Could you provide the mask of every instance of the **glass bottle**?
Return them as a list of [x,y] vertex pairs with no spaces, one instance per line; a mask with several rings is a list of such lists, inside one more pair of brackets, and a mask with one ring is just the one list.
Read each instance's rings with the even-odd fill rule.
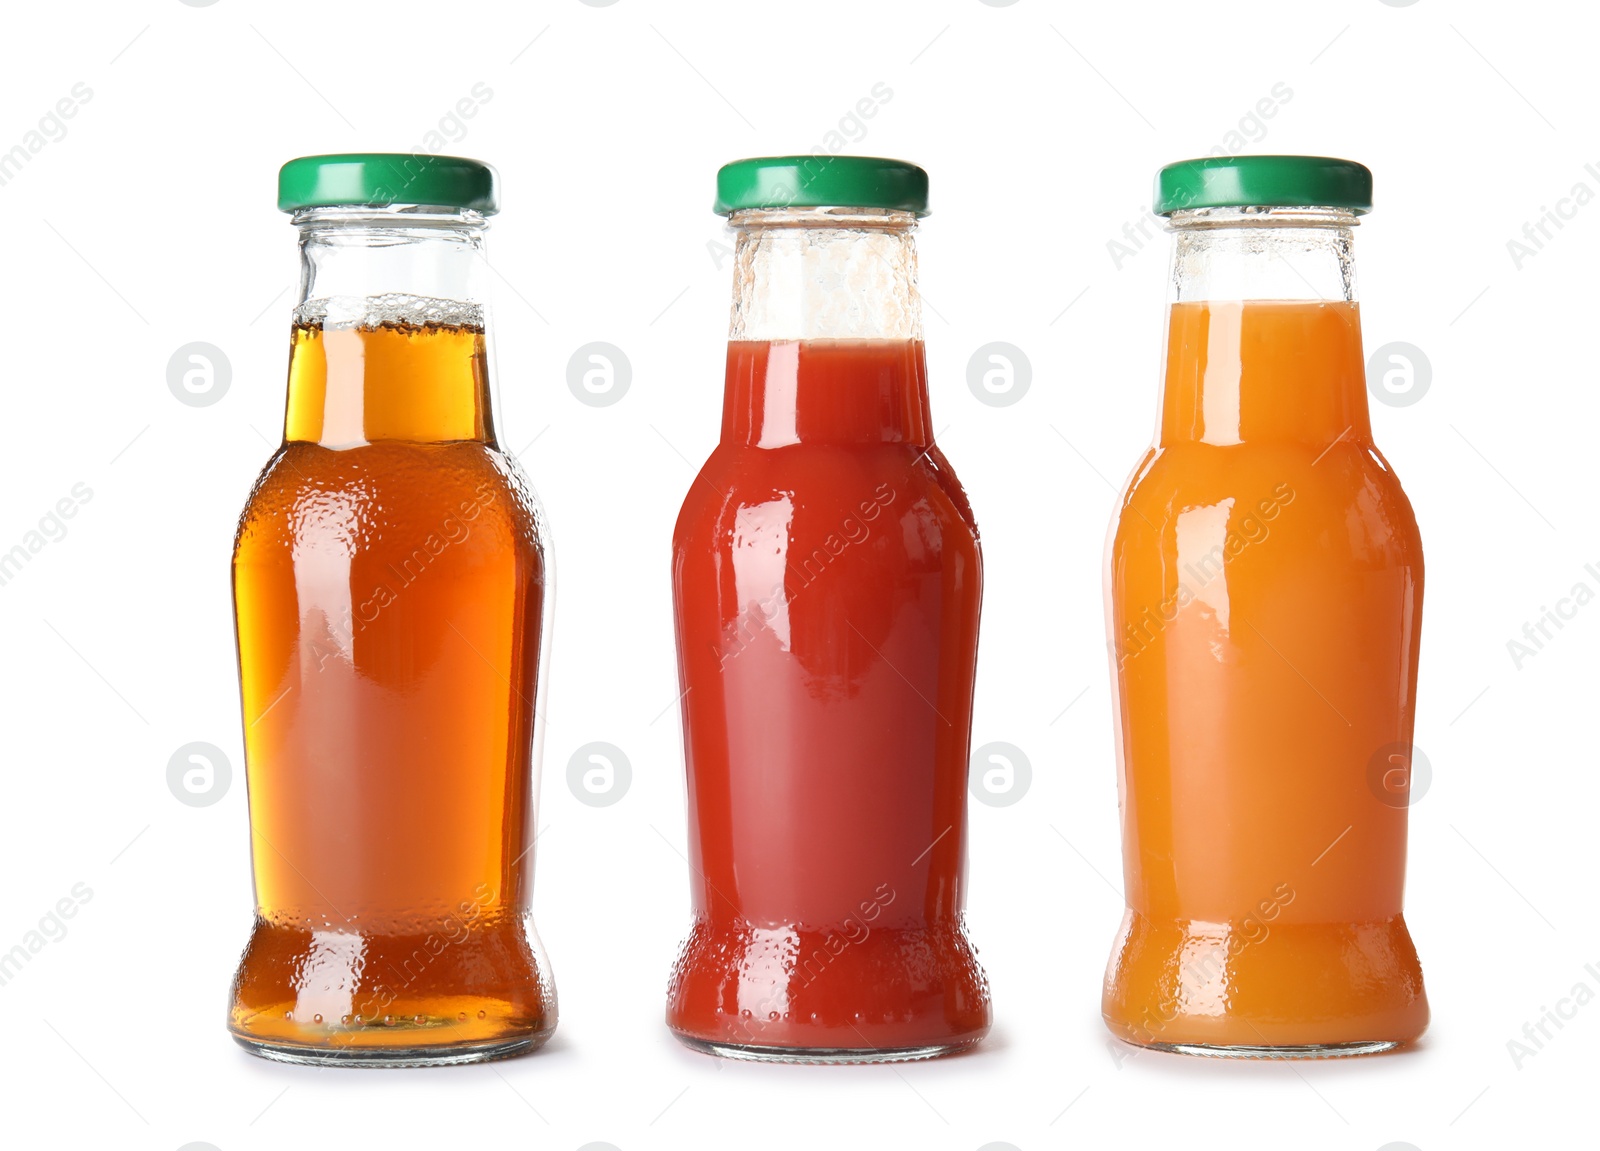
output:
[[721,440],[692,485],[675,528],[673,576],[687,770],[694,923],[670,979],[667,1023],[685,1045],[721,1056],[793,1062],[869,1062],[930,1057],[972,1046],[990,1027],[989,989],[963,928],[967,766],[981,590],[979,537],[964,493],[932,436],[912,231],[926,208],[926,173],[911,164],[855,157],[781,157],[737,162],[720,170],[718,207],[736,230],[734,287]]
[[1410,503],[1371,437],[1352,255],[1352,230],[1370,205],[1371,174],[1359,164],[1314,158],[1245,156],[1174,164],[1160,172],[1157,201],[1175,237],[1158,442],[1141,459],[1125,492],[1108,553],[1109,627],[1116,701],[1127,911],[1107,970],[1102,1011],[1111,1032],[1130,1043],[1197,1054],[1310,1057],[1381,1052],[1419,1037],[1429,1017],[1420,968],[1402,913],[1409,775],[1423,584],[1423,554]]
[[229,1030],[246,1049],[275,1060],[360,1066],[453,1064],[513,1055],[540,1046],[556,1025],[556,996],[530,914],[540,694],[552,583],[542,513],[515,460],[498,447],[491,410],[482,233],[496,206],[495,174],[486,164],[445,157],[372,154],[299,158],[280,172],[280,204],[300,231],[301,278],[291,337],[284,441],[260,475],[239,523],[233,566],[256,899],[256,923],[234,979]]

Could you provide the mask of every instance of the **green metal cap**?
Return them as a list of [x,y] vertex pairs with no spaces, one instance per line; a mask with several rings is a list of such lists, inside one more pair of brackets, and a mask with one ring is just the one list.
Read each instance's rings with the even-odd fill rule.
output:
[[1180,210],[1219,207],[1329,207],[1353,209],[1358,214],[1372,210],[1372,174],[1365,166],[1351,161],[1324,157],[1281,155],[1243,155],[1186,160],[1162,167],[1156,179],[1154,214],[1166,216]]
[[498,211],[498,176],[487,163],[459,157],[404,153],[351,153],[301,157],[284,164],[279,173],[278,208],[288,212],[317,207],[378,207],[396,204],[423,205],[475,211],[487,215]]
[[718,173],[715,212],[725,215],[744,209],[770,209],[792,207],[858,207],[903,210],[921,216],[928,214],[928,175],[922,168],[907,162],[881,158],[835,155],[794,155],[737,160],[722,166]]

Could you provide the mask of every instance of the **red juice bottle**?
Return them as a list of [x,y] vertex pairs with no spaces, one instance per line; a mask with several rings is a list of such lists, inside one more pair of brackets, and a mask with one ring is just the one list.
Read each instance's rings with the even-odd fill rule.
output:
[[735,278],[721,440],[688,493],[674,532],[673,579],[687,769],[694,922],[670,979],[667,1023],[687,1046],[722,1056],[792,1062],[869,1062],[934,1057],[974,1045],[990,1028],[989,987],[964,930],[966,781],[982,578],[978,533],[965,495],[932,435],[912,233],[927,204],[927,174],[909,163],[866,158],[810,156],[737,161],[720,170],[718,206],[736,230]]

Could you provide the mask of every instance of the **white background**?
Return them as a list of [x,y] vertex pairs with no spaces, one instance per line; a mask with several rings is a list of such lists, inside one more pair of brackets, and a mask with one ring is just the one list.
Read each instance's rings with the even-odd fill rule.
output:
[[[1600,992],[1593,849],[1597,608],[1586,607],[1519,670],[1506,643],[1580,581],[1600,590],[1590,453],[1597,413],[1593,285],[1600,207],[1586,205],[1518,269],[1506,244],[1580,182],[1600,193],[1591,5],[1350,1],[1312,5],[864,3],[287,4],[137,0],[7,8],[0,152],[19,142],[80,81],[93,95],[0,190],[5,219],[6,401],[0,552],[20,542],[80,482],[93,496],[0,592],[4,639],[5,832],[0,837],[0,952],[20,942],[80,882],[93,896],[1,991],[6,1145],[257,1148],[516,1142],[554,1148],[913,1146],[933,1148],[1211,1145],[1438,1149],[1547,1141],[1591,1107],[1600,1006],[1587,1005],[1519,1068],[1506,1044],[1582,981]],[[1423,960],[1435,1020],[1421,1047],[1400,1056],[1309,1065],[1228,1064],[1114,1048],[1097,1017],[1102,970],[1121,910],[1121,873],[1100,579],[1114,492],[1149,439],[1155,409],[1167,238],[1116,265],[1106,245],[1142,217],[1159,164],[1229,145],[1355,157],[1375,170],[1378,207],[1357,234],[1367,349],[1406,340],[1432,363],[1432,388],[1413,406],[1374,405],[1375,434],[1413,499],[1429,559],[1417,737],[1435,776],[1413,810],[1407,916]],[[505,194],[493,231],[501,430],[548,506],[560,574],[534,911],[560,987],[560,1031],[534,1058],[425,1073],[293,1069],[245,1056],[223,1030],[228,983],[250,922],[251,890],[228,564],[237,512],[280,434],[294,234],[273,205],[279,163],[315,151],[414,148],[479,81],[493,96],[448,132],[446,149],[497,164]],[[934,211],[920,234],[935,424],[979,516],[988,570],[974,742],[1010,741],[1031,757],[1034,782],[1019,803],[972,813],[969,924],[994,986],[995,1032],[976,1055],[896,1068],[795,1068],[726,1064],[679,1049],[662,1024],[665,977],[689,916],[668,558],[676,507],[717,434],[730,267],[707,246],[725,233],[709,209],[716,166],[731,157],[823,147],[832,129],[848,150],[911,158],[931,171]],[[618,344],[632,362],[632,389],[613,407],[583,406],[566,387],[567,358],[592,339]],[[1013,407],[983,405],[966,386],[968,356],[995,339],[1017,344],[1032,362],[1032,389]],[[614,807],[581,805],[565,783],[568,756],[594,739],[625,750],[634,782]],[[167,388],[168,357],[196,339],[221,347],[233,367],[230,390],[209,407],[183,405]],[[234,781],[214,806],[186,807],[167,788],[168,758],[192,740],[224,749]],[[839,121],[881,81],[893,94],[862,126]],[[1292,94],[1269,121],[1239,123],[1280,81]]]

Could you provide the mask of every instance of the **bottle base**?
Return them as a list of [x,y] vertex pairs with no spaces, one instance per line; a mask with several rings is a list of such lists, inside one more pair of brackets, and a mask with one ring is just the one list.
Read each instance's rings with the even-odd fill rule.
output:
[[1230,1059],[1283,1060],[1329,1059],[1381,1054],[1395,1050],[1403,1046],[1402,1042],[1394,1040],[1376,1040],[1364,1042],[1273,1046],[1251,1045],[1221,1045],[1178,1043],[1153,1043],[1142,1046],[1146,1049],[1193,1056]]
[[507,1059],[531,1053],[544,1045],[551,1032],[516,1038],[439,1047],[360,1048],[347,1046],[333,1047],[318,1047],[266,1042],[233,1033],[233,1040],[251,1054],[276,1062],[299,1065],[348,1067],[353,1068],[413,1068],[461,1065]]
[[665,1022],[674,1035],[692,1049],[734,1059],[799,1063],[893,1062],[927,1059],[968,1048],[988,1034],[991,1017],[987,982],[959,921],[934,925],[875,925],[871,929],[756,926],[745,921],[718,923],[699,921],[684,944],[670,982]]
[[888,1049],[804,1048],[726,1044],[697,1038],[674,1031],[675,1038],[691,1050],[722,1058],[766,1063],[833,1065],[890,1063],[922,1061],[965,1052],[975,1047],[980,1040],[972,1039],[952,1043]]
[[1110,1033],[1133,1046],[1225,1058],[1323,1058],[1377,1053],[1410,1043],[1425,1032],[1429,1016],[1420,967],[1402,916],[1369,923],[1289,923],[1282,920],[1226,922],[1156,920],[1128,911],[1108,968],[1101,1013]]

